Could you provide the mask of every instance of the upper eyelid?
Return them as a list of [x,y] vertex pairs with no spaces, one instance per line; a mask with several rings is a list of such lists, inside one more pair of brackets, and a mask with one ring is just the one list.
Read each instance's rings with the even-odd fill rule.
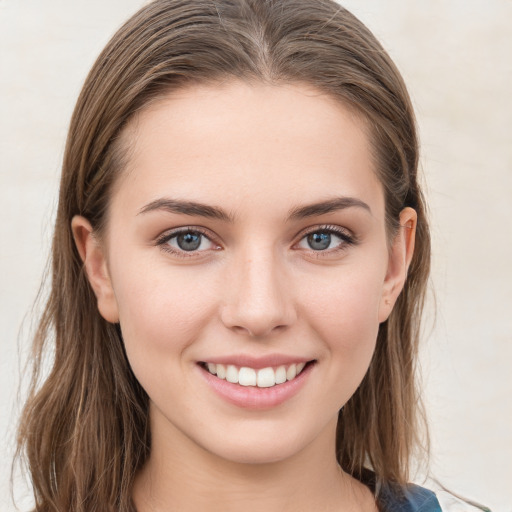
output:
[[[188,226],[184,226],[182,227],[169,229],[161,233],[155,240],[156,246],[167,253],[171,254],[176,258],[192,258],[196,259],[204,257],[211,251],[219,250],[219,244],[212,236],[207,234],[208,230],[195,226],[196,227]],[[202,250],[187,251],[182,249],[171,246],[170,241],[182,233],[186,233],[188,232],[199,233],[200,235],[205,237],[215,247]]]
[[[204,227],[198,226],[191,225],[187,226],[182,226],[165,230],[154,239],[158,243],[164,243],[181,233],[188,232],[196,232],[204,236],[213,243],[222,245],[221,238],[217,235]],[[323,231],[339,235],[344,235],[352,241],[357,243],[357,237],[352,231],[344,227],[335,225],[321,224],[322,225],[310,226],[301,230],[298,234],[294,236],[294,245],[300,242],[305,237],[313,233]]]
[[350,230],[341,226],[329,225],[318,225],[306,228],[299,233],[296,238],[299,240],[310,234],[318,232],[328,232],[336,234],[343,235],[355,240],[356,238],[355,234]]
[[199,233],[207,238],[214,243],[216,237],[211,231],[201,227],[197,226],[183,226],[180,227],[168,229],[159,234],[156,238],[156,242],[164,241],[168,240],[182,233],[193,232]]
[[[341,226],[331,225],[320,225],[308,228],[307,228],[298,235],[293,245],[293,248],[300,249],[306,252],[313,254],[318,258],[331,256],[336,253],[346,250],[352,246],[356,246],[360,243],[358,237],[350,230]],[[309,235],[318,232],[327,232],[338,237],[341,241],[336,247],[324,250],[317,250],[300,247],[297,246]]]

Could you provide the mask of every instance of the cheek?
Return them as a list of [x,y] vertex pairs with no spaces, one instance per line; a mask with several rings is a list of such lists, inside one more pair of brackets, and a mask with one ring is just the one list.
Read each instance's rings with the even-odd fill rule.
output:
[[174,357],[186,350],[188,346],[195,342],[207,323],[211,321],[215,307],[215,295],[212,289],[211,281],[199,272],[177,271],[169,266],[141,265],[119,267],[114,284],[119,310],[120,324],[129,360],[139,368],[148,367],[150,362],[164,361],[168,364],[177,364],[179,359]]
[[327,280],[324,287],[309,287],[313,291],[309,294],[308,307],[303,309],[310,325],[322,342],[329,359],[332,363],[330,370],[330,376],[343,390],[345,401],[357,387],[367,370],[373,354],[379,327],[378,315],[382,289],[383,277],[382,272],[370,272],[367,266],[364,272],[352,272]]
[[345,272],[341,270],[323,278],[323,285],[310,283],[307,302],[302,301],[307,307],[304,312],[310,311],[309,315],[319,331],[329,333],[328,339],[338,338],[340,344],[350,346],[352,340],[363,338],[369,334],[377,331],[379,323],[378,317],[384,279],[383,272],[369,270],[369,267],[364,267],[361,272],[355,271]]

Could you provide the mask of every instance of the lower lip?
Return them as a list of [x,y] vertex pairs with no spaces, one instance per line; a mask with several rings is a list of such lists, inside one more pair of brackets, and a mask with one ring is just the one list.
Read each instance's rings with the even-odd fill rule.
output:
[[261,388],[253,386],[242,386],[238,384],[234,384],[215,376],[210,373],[200,365],[197,365],[206,381],[215,392],[228,402],[242,408],[259,410],[272,408],[280,405],[296,395],[305,383],[314,365],[309,363],[298,376],[291,380],[281,384],[266,388]]

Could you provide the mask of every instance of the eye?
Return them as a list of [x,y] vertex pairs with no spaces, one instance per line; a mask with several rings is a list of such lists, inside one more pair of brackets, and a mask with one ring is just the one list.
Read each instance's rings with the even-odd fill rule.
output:
[[353,237],[340,228],[328,227],[309,232],[302,238],[298,244],[298,247],[304,249],[312,250],[316,252],[336,250],[340,250],[355,243],[355,241]]
[[211,239],[204,233],[196,229],[187,229],[189,228],[164,234],[157,242],[163,249],[175,254],[185,257],[185,253],[196,253],[219,248],[217,244],[213,243]]

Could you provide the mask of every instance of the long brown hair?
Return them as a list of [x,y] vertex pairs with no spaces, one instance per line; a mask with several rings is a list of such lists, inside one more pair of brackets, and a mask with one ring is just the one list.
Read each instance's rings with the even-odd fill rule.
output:
[[[309,84],[352,107],[365,121],[373,146],[380,180],[385,191],[387,224],[390,237],[397,233],[399,212],[408,205],[418,212],[416,248],[404,289],[388,321],[380,326],[375,354],[363,382],[340,413],[337,434],[337,457],[344,470],[359,476],[368,468],[375,472],[378,483],[406,482],[413,449],[418,446],[421,411],[415,376],[421,313],[429,271],[430,241],[423,197],[418,182],[418,144],[412,106],[405,85],[393,62],[369,30],[351,14],[332,0],[157,0],[142,8],[117,32],[97,60],[87,78],[72,117],[64,157],[52,253],[51,291],[34,340],[32,385],[19,428],[19,452],[25,456],[31,474],[37,512],[132,511],[130,492],[134,476],[148,456],[151,444],[148,422],[148,397],[135,378],[127,361],[119,327],[104,320],[97,310],[95,296],[89,284],[73,240],[70,221],[77,214],[87,217],[99,235],[105,226],[112,187],[125,163],[126,148],[122,148],[120,133],[134,114],[156,98],[192,83],[212,83],[232,79],[270,83],[299,82]],[[48,377],[41,382],[41,362],[45,353],[53,353],[53,366]]]

